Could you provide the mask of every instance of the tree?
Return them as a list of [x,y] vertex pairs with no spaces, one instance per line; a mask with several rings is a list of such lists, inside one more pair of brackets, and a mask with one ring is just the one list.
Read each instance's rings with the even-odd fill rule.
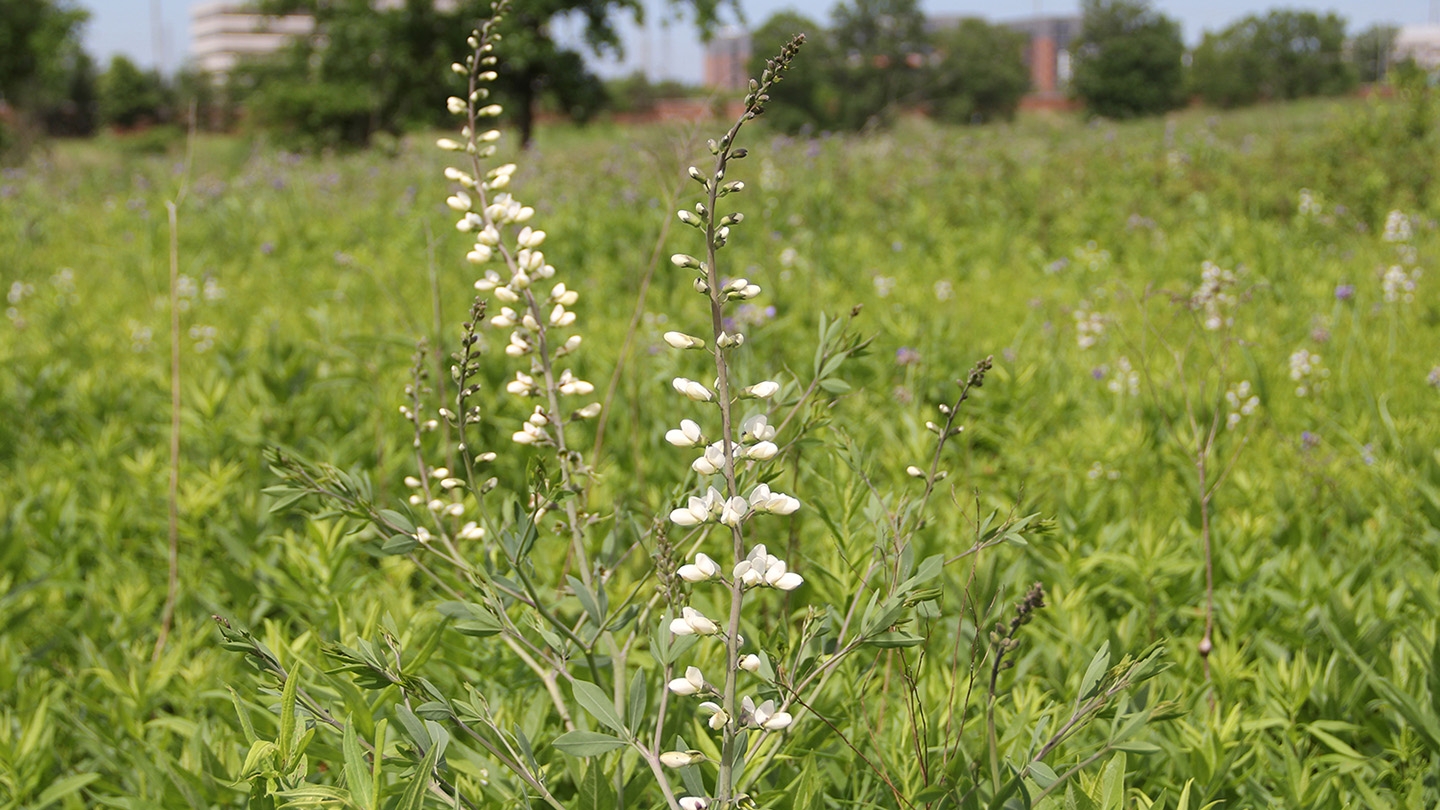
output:
[[164,117],[167,89],[157,71],[143,71],[124,55],[114,55],[107,71],[100,78],[99,114],[102,122],[109,125],[129,128],[146,123],[158,123]]
[[[490,0],[460,0],[450,4],[412,0],[376,10],[370,0],[260,0],[269,13],[308,12],[316,18],[316,35],[299,43],[276,65],[250,69],[254,105],[268,108],[259,116],[266,120],[292,120],[291,126],[324,125],[330,139],[366,141],[371,133],[442,123],[446,96],[454,94],[455,84],[443,81],[454,54],[465,52],[464,41],[476,20],[489,15]],[[620,52],[621,42],[615,25],[617,16],[627,13],[638,21],[643,16],[643,0],[527,0],[512,7],[500,29],[505,40],[497,92],[524,145],[532,139],[536,108],[549,102],[567,115],[583,119],[597,109],[604,97],[602,82],[586,69],[581,52],[558,45],[551,34],[553,20],[566,14],[584,20],[584,46],[594,53]],[[669,0],[691,12],[703,33],[712,28],[723,0]],[[311,102],[325,106],[324,122],[293,122]],[[347,94],[344,99],[315,97],[320,86]],[[263,72],[267,82],[255,80]]]
[[1230,107],[1262,100],[1278,100],[1343,93],[1355,86],[1355,71],[1344,59],[1345,21],[1334,14],[1320,16],[1312,12],[1277,10],[1265,16],[1249,15],[1217,34],[1207,33],[1193,60],[1195,90],[1209,103]]
[[1358,80],[1367,83],[1382,81],[1388,72],[1393,58],[1395,43],[1399,29],[1393,25],[1376,24],[1357,35],[1352,42],[1351,51],[1351,59],[1356,70]]
[[1091,113],[1109,118],[1122,118],[1161,113],[1184,104],[1183,44],[1178,22],[1154,11],[1142,0],[1083,0],[1081,31],[1074,48],[1073,91]]
[[18,108],[34,103],[44,79],[57,73],[64,73],[63,66],[56,64],[77,52],[82,28],[89,13],[73,6],[69,0],[0,0],[0,99]]
[[827,33],[816,21],[792,11],[781,11],[774,14],[750,35],[751,55],[747,70],[750,76],[759,76],[765,67],[767,59],[772,59],[797,33],[805,33],[807,37],[803,58],[787,71],[784,79],[769,92],[773,102],[766,107],[765,118],[769,126],[785,132],[795,133],[810,129],[826,129],[836,127],[839,95],[829,73],[834,66],[834,55],[830,50]]
[[0,108],[10,107],[10,115],[0,118],[0,152],[9,152],[13,147],[19,152],[39,134],[40,128],[63,134],[88,134],[93,124],[93,63],[81,48],[81,31],[89,13],[76,7],[68,0],[0,0]]
[[1030,76],[1023,57],[1026,39],[1023,33],[974,18],[965,18],[954,28],[938,34],[935,42],[940,58],[927,93],[936,117],[953,122],[973,123],[1012,118],[1030,84]]
[[859,129],[886,123],[901,105],[920,102],[927,54],[931,51],[925,32],[925,19],[916,0],[848,0],[836,6],[832,13],[831,50],[842,63],[831,62],[836,79],[843,92],[838,95],[838,123],[850,129]]

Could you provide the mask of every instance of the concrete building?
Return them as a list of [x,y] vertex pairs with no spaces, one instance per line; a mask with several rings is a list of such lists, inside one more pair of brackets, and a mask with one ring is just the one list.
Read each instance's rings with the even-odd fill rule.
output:
[[741,91],[748,85],[748,64],[751,54],[749,33],[735,26],[728,26],[716,34],[705,49],[703,72],[703,82],[706,87],[723,91]]
[[1440,70],[1440,24],[1406,25],[1399,30],[1395,42],[1393,60],[1398,61],[1412,58],[1417,65],[1428,71]]
[[204,72],[219,75],[229,74],[242,57],[272,53],[281,49],[298,37],[308,36],[314,30],[314,19],[304,14],[274,16],[262,15],[246,10],[247,4],[238,0],[213,0],[192,7],[190,57],[194,67]]
[[[296,37],[308,36],[314,32],[314,20],[309,14],[263,15],[251,10],[254,4],[245,0],[212,0],[195,5],[191,12],[191,31],[190,58],[195,68],[208,73],[226,75],[244,57],[273,53],[288,45]],[[371,4],[377,11],[403,8],[405,0],[372,0]],[[443,11],[454,10],[458,0],[435,0],[436,7]]]

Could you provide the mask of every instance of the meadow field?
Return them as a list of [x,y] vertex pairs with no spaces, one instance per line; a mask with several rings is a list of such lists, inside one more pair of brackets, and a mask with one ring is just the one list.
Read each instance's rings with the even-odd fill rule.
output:
[[[1435,808],[1440,801],[1440,183],[1440,115],[1425,94],[1311,103],[1122,123],[1034,115],[1009,125],[951,129],[917,119],[868,137],[787,138],[754,126],[729,177],[745,181],[744,220],[725,249],[725,274],[761,284],[766,296],[729,311],[747,341],[736,368],[782,384],[770,418],[793,416],[774,483],[805,503],[772,539],[807,581],[746,630],[783,653],[807,644],[785,621],[825,623],[855,569],[910,512],[937,444],[927,424],[982,358],[994,363],[963,405],[937,466],[948,472],[895,568],[942,554],[927,596],[844,666],[749,791],[750,802],[779,810],[942,807]],[[422,806],[406,783],[428,748],[411,711],[412,671],[447,694],[472,694],[567,807],[618,807],[617,784],[637,809],[665,803],[626,753],[579,761],[546,744],[569,724],[523,684],[532,673],[497,640],[436,607],[465,586],[355,514],[294,489],[296,470],[318,471],[402,519],[418,455],[456,467],[444,428],[420,439],[397,409],[410,402],[418,341],[454,352],[476,290],[433,136],[366,153],[300,157],[242,137],[208,137],[152,155],[121,139],[57,144],[0,178],[0,508],[0,808],[265,806],[264,792],[291,779],[291,806]],[[696,477],[664,438],[680,417],[671,378],[705,374],[662,335],[703,320],[673,253],[697,249],[674,213],[699,199],[687,172],[725,125],[698,127],[545,129],[512,182],[546,232],[545,255],[575,291],[585,341],[569,360],[607,408],[569,434],[586,449],[595,553],[618,617],[625,594],[653,592],[654,532]],[[494,450],[495,496],[519,497],[555,470],[509,437],[529,411],[502,393],[518,366],[504,354],[504,330],[481,327],[475,446]],[[540,803],[481,746],[451,726],[445,778],[497,808]],[[179,592],[172,632],[157,649],[166,597],[172,305],[180,320]],[[352,776],[354,733],[375,740],[393,766],[362,799]],[[304,773],[275,773],[255,741],[287,744],[296,724],[312,730]],[[595,594],[547,576],[568,623],[596,615]],[[566,543],[541,526],[533,571],[568,567]],[[167,202],[177,201],[179,283],[171,293]],[[699,720],[675,718],[667,729],[709,752]],[[432,387],[450,376],[433,350],[417,361]],[[396,680],[376,684],[376,650],[394,652]],[[267,660],[300,676],[301,709]],[[1213,631],[1207,639],[1207,543],[1213,551]],[[505,572],[507,550],[483,546],[485,566]],[[496,506],[492,535],[519,518]],[[295,780],[352,792],[295,791]]]

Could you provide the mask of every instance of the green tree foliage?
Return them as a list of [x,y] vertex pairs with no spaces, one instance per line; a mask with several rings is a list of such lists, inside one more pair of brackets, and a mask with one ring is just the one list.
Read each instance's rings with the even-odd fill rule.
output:
[[166,117],[168,92],[163,80],[156,71],[144,71],[124,55],[116,55],[100,79],[99,113],[102,122],[108,125],[128,128],[147,123],[158,123]]
[[94,64],[81,48],[81,31],[89,13],[67,0],[0,0],[0,100],[13,109],[9,125],[0,120],[0,152],[27,140],[41,128],[59,134],[87,134],[93,127],[94,91]]
[[1376,24],[1356,35],[1351,46],[1351,59],[1359,81],[1368,83],[1380,81],[1385,78],[1393,60],[1395,42],[1399,29],[1392,25]]
[[1266,100],[1277,100],[1343,93],[1353,88],[1356,79],[1355,68],[1344,59],[1345,21],[1335,14],[1318,15],[1312,12],[1277,10],[1265,16],[1249,15],[1218,33],[1208,33],[1195,53],[1193,64],[1194,88],[1208,103],[1230,107]]
[[928,93],[934,113],[940,119],[954,122],[973,123],[1013,118],[1020,101],[1031,85],[1029,73],[1023,57],[1027,37],[1022,33],[975,18],[965,18],[955,28],[937,33],[936,44],[940,57]]
[[[489,15],[490,0],[461,0],[451,7],[428,0],[407,0],[396,7],[376,10],[368,0],[263,0],[262,8],[272,13],[306,12],[316,17],[316,36],[299,42],[282,57],[247,67],[241,85],[259,122],[314,142],[364,144],[372,133],[446,124],[445,101],[457,84],[441,80],[451,64],[450,55],[465,51],[464,39],[476,20]],[[584,46],[595,54],[618,53],[622,47],[615,21],[626,13],[640,21],[644,8],[640,0],[539,0],[517,4],[501,29],[506,42],[496,92],[525,144],[531,141],[536,111],[545,106],[582,121],[598,109],[605,96],[602,81],[587,69],[581,52],[559,45],[552,36],[553,22],[562,15],[584,20]],[[671,0],[691,13],[703,33],[713,26],[722,0]]]
[[784,80],[771,90],[772,104],[767,107],[765,119],[770,126],[785,132],[795,133],[817,128],[833,128],[839,107],[839,93],[830,74],[835,58],[829,35],[819,23],[794,11],[781,11],[774,14],[750,35],[752,57],[746,71],[748,75],[759,76],[769,55],[776,54],[796,33],[805,33],[807,37],[804,60],[786,74]]
[[1074,73],[1072,84],[1075,94],[1091,113],[1110,118],[1126,118],[1161,113],[1178,107],[1184,103],[1183,45],[1178,22],[1153,10],[1142,0],[1084,0],[1082,29],[1074,48]]
[[902,105],[914,105],[923,100],[925,54],[930,50],[925,29],[925,19],[917,0],[844,0],[833,9],[830,50],[839,60],[830,60],[830,71],[843,92],[837,94],[836,123],[845,129],[860,129],[888,123]]

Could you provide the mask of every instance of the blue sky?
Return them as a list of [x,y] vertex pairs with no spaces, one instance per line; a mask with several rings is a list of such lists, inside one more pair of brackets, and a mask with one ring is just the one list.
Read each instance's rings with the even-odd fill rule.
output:
[[[76,0],[93,14],[86,31],[87,46],[104,64],[113,54],[124,53],[144,65],[159,65],[168,72],[182,66],[188,49],[189,8],[200,0]],[[1252,0],[1156,0],[1154,7],[1181,21],[1187,42],[1197,42],[1203,31],[1217,29],[1242,16],[1276,7],[1307,8],[1338,13],[1348,19],[1352,33],[1377,22],[1405,24],[1440,20],[1440,0],[1331,0],[1263,3]],[[626,26],[627,58],[624,64],[599,63],[602,73],[613,74],[645,69],[652,77],[698,81],[701,70],[701,48],[692,28],[685,20],[665,20],[666,3],[646,0],[651,10],[645,28]],[[995,19],[1012,19],[1040,12],[1048,14],[1076,13],[1080,0],[921,0],[922,9],[931,14],[970,14]],[[834,2],[800,2],[796,0],[740,0],[748,20],[758,24],[776,10],[790,8],[824,21]]]

